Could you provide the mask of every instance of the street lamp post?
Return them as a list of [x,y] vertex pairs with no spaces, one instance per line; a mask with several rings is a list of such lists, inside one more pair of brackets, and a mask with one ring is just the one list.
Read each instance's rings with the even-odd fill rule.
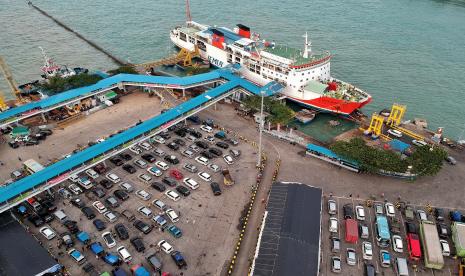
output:
[[261,96],[261,106],[260,111],[259,130],[259,143],[257,161],[257,167],[259,167],[261,166],[261,162],[262,144],[262,135],[264,122],[263,117],[264,99],[264,91],[262,91],[260,92]]

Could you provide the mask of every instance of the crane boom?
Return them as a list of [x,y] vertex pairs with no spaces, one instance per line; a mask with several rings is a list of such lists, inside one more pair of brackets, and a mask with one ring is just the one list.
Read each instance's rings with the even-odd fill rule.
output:
[[23,102],[22,101],[21,91],[18,88],[18,86],[15,80],[14,79],[12,74],[9,68],[2,57],[0,55],[0,68],[1,68],[5,78],[11,90],[18,100],[19,102]]

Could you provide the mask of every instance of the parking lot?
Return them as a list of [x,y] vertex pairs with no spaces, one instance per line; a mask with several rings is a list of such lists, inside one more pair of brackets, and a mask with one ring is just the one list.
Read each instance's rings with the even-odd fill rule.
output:
[[[90,190],[78,195],[72,195],[72,199],[78,198],[94,211],[96,217],[88,220],[79,208],[71,204],[71,198],[63,199],[57,192],[55,203],[58,210],[63,210],[69,219],[77,222],[79,230],[89,233],[91,242],[100,242],[105,250],[117,255],[117,248],[124,245],[133,257],[130,263],[120,265],[128,272],[131,265],[142,264],[150,271],[154,271],[145,258],[155,253],[163,265],[163,271],[181,273],[170,255],[160,250],[157,245],[161,240],[166,240],[175,250],[180,251],[187,263],[187,269],[181,271],[186,275],[218,275],[226,265],[237,238],[240,213],[249,198],[251,186],[255,183],[256,171],[255,166],[256,154],[249,144],[240,142],[237,146],[229,145],[229,149],[220,149],[225,155],[232,149],[241,151],[240,157],[234,157],[234,164],[229,165],[224,161],[222,156],[211,159],[211,162],[229,170],[236,184],[231,186],[224,186],[221,169],[217,172],[193,159],[200,154],[194,152],[194,156],[189,158],[181,154],[193,142],[176,134],[169,132],[170,137],[162,144],[153,142],[151,149],[145,150],[138,154],[128,150],[131,160],[119,159],[126,164],[131,164],[137,170],[132,174],[123,169],[124,164],[117,166],[109,161],[105,161],[106,169],[105,174],[114,173],[121,179],[108,190],[99,183],[106,178],[103,174],[92,180],[95,186],[104,190],[105,196],[99,198]],[[190,189],[190,195],[181,197],[179,201],[173,201],[164,194],[169,189],[176,191],[174,187],[163,184],[165,191],[158,191],[140,179],[139,175],[143,173],[152,177],[149,183],[160,182],[174,168],[183,174],[183,178],[190,177],[199,184],[199,188],[194,190]],[[66,248],[60,244],[61,238],[58,236],[48,242],[38,231],[40,227],[34,227],[29,220],[25,220],[30,229],[73,275],[84,275],[83,271],[67,253]],[[174,155],[181,161],[175,165],[165,161],[169,167],[161,176],[152,175],[145,169],[134,165],[134,161],[147,153],[152,154],[157,161],[148,162],[148,168],[164,158],[154,154],[155,147],[164,151],[166,155]],[[110,271],[114,268],[97,257],[72,235],[75,243],[74,248],[80,251],[99,273]],[[118,200],[119,206],[111,208],[104,200],[113,195],[114,191],[120,188],[119,183],[131,183],[134,189],[129,195],[129,199],[124,201]],[[199,172],[207,172],[211,177],[211,181],[220,183],[222,195],[215,196],[208,182],[200,178],[197,173],[189,172],[182,167],[187,163],[195,164]],[[182,231],[182,237],[176,238],[151,220],[155,215],[163,215],[168,221],[167,225],[173,224]],[[121,214],[126,210],[134,214],[136,218],[154,227],[150,233],[144,234],[133,226],[133,223]],[[164,211],[151,204],[156,199],[161,200],[179,215],[179,221],[172,223]],[[110,222],[92,206],[98,200],[105,204],[107,209],[117,216],[117,221]],[[121,240],[115,233],[114,225],[123,223],[129,233],[129,239]],[[116,246],[108,249],[101,235],[107,231],[111,231],[116,241]],[[68,231],[57,218],[47,224],[59,235]],[[130,241],[133,237],[141,237],[146,250],[138,253]],[[213,135],[218,130],[208,133],[199,129],[199,125],[195,125],[196,130],[204,137],[197,139],[207,142],[211,149],[220,138],[208,143],[204,138],[208,135]],[[177,150],[169,149],[167,144],[179,138],[186,143]],[[145,190],[152,196],[147,202],[135,195],[137,190]],[[138,212],[138,207],[147,206],[153,212],[148,218]],[[106,229],[98,231],[93,223],[94,219],[101,219],[106,225]],[[73,183],[69,180],[59,187],[67,189]],[[185,186],[180,178],[176,184]]]
[[[365,263],[373,264],[379,275],[397,275],[393,263],[396,257],[406,258],[408,260],[409,272],[410,275],[456,275],[458,261],[451,257],[454,251],[454,246],[450,236],[446,239],[451,247],[451,256],[444,257],[445,264],[443,270],[433,270],[425,267],[422,259],[419,261],[409,261],[406,235],[407,233],[405,223],[407,221],[411,222],[416,225],[419,232],[419,222],[417,210],[422,210],[427,212],[428,220],[436,222],[434,214],[428,214],[426,206],[420,206],[410,205],[414,209],[415,219],[411,220],[407,220],[402,207],[395,209],[395,219],[399,220],[400,224],[400,233],[398,235],[402,237],[403,253],[394,252],[392,245],[392,239],[389,247],[383,248],[377,245],[375,223],[376,215],[374,207],[366,207],[367,200],[347,197],[339,197],[330,195],[326,195],[324,199],[322,222],[322,252],[321,275],[337,275],[331,271],[331,256],[339,256],[341,260],[342,275],[364,275]],[[354,217],[358,224],[363,224],[369,227],[369,236],[367,239],[359,238],[355,244],[346,242],[345,237],[346,233],[343,208],[347,204],[351,205],[355,213],[355,206],[363,206],[365,211],[365,220],[361,221]],[[366,241],[371,243],[373,250],[372,260],[364,260],[362,256],[362,243]],[[381,267],[380,250],[386,250],[390,253],[391,259],[391,265],[388,267]],[[347,264],[347,248],[355,249],[357,262],[355,266],[351,266]],[[337,233],[329,233],[329,217],[336,217],[338,220],[338,229]],[[337,203],[338,210],[336,215],[330,215],[328,212],[328,199],[334,199]],[[339,252],[332,252],[331,243],[331,236],[339,237],[341,246]],[[444,222],[449,228],[450,233],[450,221],[448,215],[450,210],[444,209],[446,214]],[[373,204],[379,203],[385,206],[385,201],[374,201]],[[388,218],[389,224],[391,226],[391,218]],[[391,201],[394,205],[396,201]],[[391,230],[391,239],[393,234]]]

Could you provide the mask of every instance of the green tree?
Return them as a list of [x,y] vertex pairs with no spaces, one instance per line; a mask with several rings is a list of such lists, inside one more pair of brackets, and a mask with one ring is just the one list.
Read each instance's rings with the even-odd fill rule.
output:
[[124,74],[138,74],[138,72],[132,66],[128,65],[122,65],[116,69],[110,70],[107,72],[111,75]]
[[49,94],[56,94],[68,90],[77,88],[91,85],[96,83],[103,78],[97,75],[91,74],[80,74],[72,76],[66,78],[58,77],[58,76],[50,78],[46,81],[39,84],[40,87]]
[[447,156],[447,152],[442,148],[438,146],[428,147],[430,146],[423,146],[416,149],[412,155],[406,160],[412,167],[412,172],[421,175],[434,175],[438,173],[442,167],[444,160]]
[[[269,97],[264,97],[264,111],[270,114],[270,121],[275,124],[277,124],[278,130],[280,129],[280,125],[284,125],[289,123],[294,117],[294,112],[290,108],[278,101]],[[253,110],[256,112],[260,111],[261,105],[261,96],[253,95],[254,96],[249,96],[243,100],[242,104],[243,103],[245,107]]]

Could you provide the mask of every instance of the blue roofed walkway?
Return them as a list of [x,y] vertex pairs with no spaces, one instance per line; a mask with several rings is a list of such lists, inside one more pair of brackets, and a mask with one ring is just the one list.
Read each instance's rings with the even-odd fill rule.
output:
[[[101,81],[92,86],[81,88],[81,93],[87,93],[93,89],[107,87],[120,82],[154,83],[170,85],[174,84],[185,85],[191,83],[199,83],[216,78],[224,78],[226,82],[165,112],[110,138],[102,142],[87,148],[53,164],[38,172],[5,186],[0,187],[0,212],[7,210],[24,200],[42,191],[44,186],[51,187],[65,180],[73,170],[80,168],[83,164],[100,156],[108,153],[112,155],[129,147],[130,142],[145,140],[166,128],[207,107],[211,104],[234,93],[235,89],[242,89],[254,94],[259,94],[264,88],[264,94],[268,96],[278,92],[275,84],[261,88],[235,75],[229,70],[220,69],[212,72],[191,77],[179,78],[121,74]],[[76,89],[63,94],[79,94]],[[33,104],[43,104],[42,101]],[[119,147],[118,151],[111,151]]]

